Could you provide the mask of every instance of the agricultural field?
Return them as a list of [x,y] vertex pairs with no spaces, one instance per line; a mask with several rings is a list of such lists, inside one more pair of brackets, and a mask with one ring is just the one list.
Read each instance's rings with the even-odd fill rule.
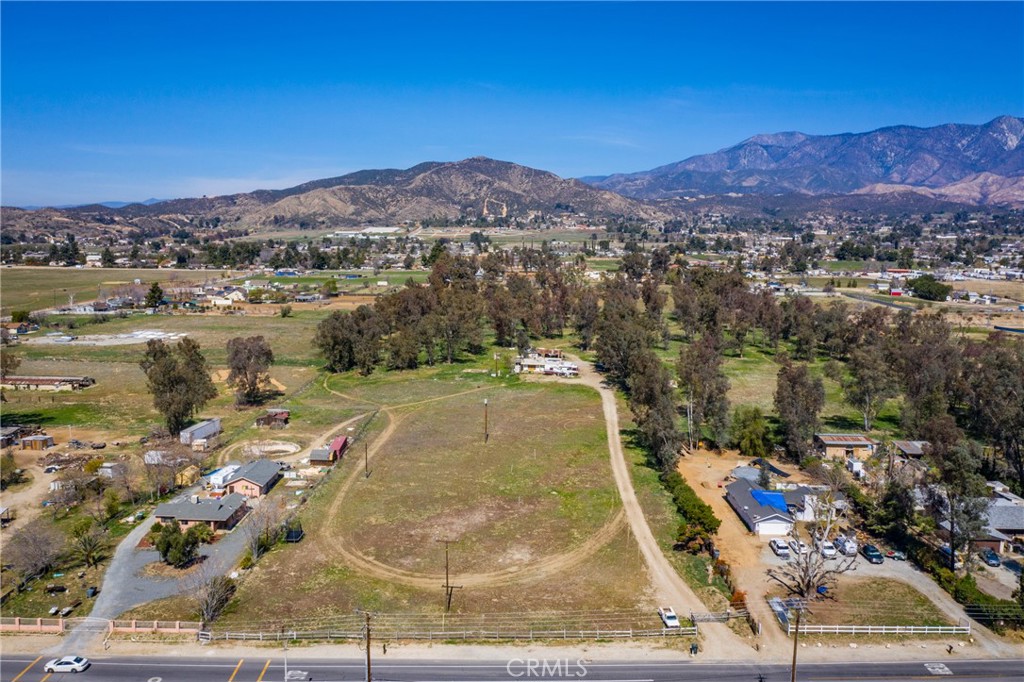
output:
[[0,315],[10,315],[12,310],[39,310],[67,304],[70,296],[76,301],[89,301],[101,296],[113,296],[118,288],[132,283],[137,278],[146,286],[152,282],[196,283],[213,282],[230,276],[230,272],[218,270],[128,269],[24,267],[5,267],[0,272]]

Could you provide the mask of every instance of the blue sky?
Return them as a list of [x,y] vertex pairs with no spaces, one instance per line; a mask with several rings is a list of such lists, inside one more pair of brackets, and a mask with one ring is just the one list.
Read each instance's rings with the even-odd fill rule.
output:
[[286,186],[365,168],[407,167],[426,160],[455,160],[480,154],[574,176],[643,170],[722,148],[758,133],[797,130],[814,134],[863,131],[894,124],[982,123],[1003,114],[1024,115],[1024,3],[934,3],[524,3],[19,3],[0,2],[0,198],[6,206],[210,195]]

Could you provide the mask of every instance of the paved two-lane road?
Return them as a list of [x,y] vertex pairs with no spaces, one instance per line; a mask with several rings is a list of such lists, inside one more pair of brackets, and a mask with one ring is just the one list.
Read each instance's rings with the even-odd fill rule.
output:
[[[705,664],[689,660],[669,662],[590,662],[585,659],[566,659],[530,660],[525,658],[495,661],[423,660],[404,660],[379,657],[374,662],[372,679],[399,682],[469,682],[497,680],[529,680],[548,681],[570,679],[609,682],[694,682],[712,680],[719,682],[787,682],[790,678],[789,666],[740,663]],[[92,668],[80,675],[48,675],[42,671],[46,659],[25,655],[4,656],[0,666],[0,682],[62,682],[73,678],[77,682],[96,680],[115,682],[286,682],[282,652],[268,651],[266,655],[242,659],[226,658],[112,657],[95,659]],[[1024,660],[975,661],[951,659],[933,662],[805,664],[799,668],[799,679],[809,682],[867,682],[877,680],[963,679],[1001,681],[1024,679]],[[288,681],[342,682],[365,679],[364,662],[356,659],[303,659],[301,655],[288,657]]]

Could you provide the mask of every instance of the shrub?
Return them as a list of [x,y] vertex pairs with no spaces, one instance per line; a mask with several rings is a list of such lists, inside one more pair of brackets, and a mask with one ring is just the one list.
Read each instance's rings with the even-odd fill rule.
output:
[[696,493],[677,472],[670,472],[662,475],[662,482],[672,496],[678,512],[682,518],[678,531],[677,546],[690,551],[699,551],[710,547],[712,535],[716,533],[721,523],[710,506],[703,502]]

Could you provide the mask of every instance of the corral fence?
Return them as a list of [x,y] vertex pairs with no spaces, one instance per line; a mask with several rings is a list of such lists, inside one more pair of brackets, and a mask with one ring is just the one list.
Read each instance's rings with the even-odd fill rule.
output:
[[[696,636],[698,632],[696,623],[677,628],[664,628],[657,614],[648,610],[610,611],[597,611],[490,614],[371,614],[372,636],[382,640],[469,641],[594,640],[663,637]],[[258,623],[225,621],[212,623],[198,635],[201,640],[279,641],[284,640],[359,640],[365,636],[365,615],[351,615]]]
[[[968,623],[952,626],[896,626],[874,625],[828,625],[800,624],[799,629],[800,634],[839,634],[862,635],[884,634],[889,635],[912,634],[916,635],[963,634],[970,635],[972,626]],[[787,635],[792,635],[797,629],[794,623],[789,623],[785,629]]]
[[[649,630],[574,630],[566,628],[559,630],[490,630],[450,629],[434,631],[430,630],[373,629],[373,636],[378,639],[393,640],[456,641],[517,641],[630,639],[635,638],[697,636],[698,626],[676,628],[665,628]],[[262,632],[239,632],[212,629],[198,632],[197,637],[202,641],[275,641],[312,640],[317,641],[340,640],[360,640],[364,638],[364,631],[317,630]]]

